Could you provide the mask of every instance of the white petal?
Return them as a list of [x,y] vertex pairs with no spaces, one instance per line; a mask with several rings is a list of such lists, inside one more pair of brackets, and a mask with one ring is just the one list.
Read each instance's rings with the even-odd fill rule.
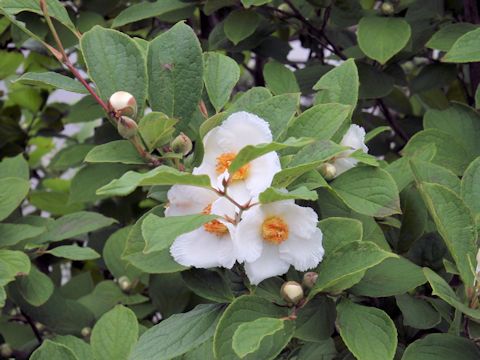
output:
[[211,212],[211,214],[213,214],[225,217],[225,216],[229,217],[233,219],[235,218],[236,213],[238,210],[234,204],[224,197],[220,197],[219,199],[215,201],[212,205]]
[[227,191],[228,195],[234,199],[235,201],[241,205],[243,205],[250,201],[254,202],[256,197],[251,194],[247,187],[246,183],[243,181],[234,181],[228,185]]
[[248,261],[254,261],[260,257],[264,243],[261,233],[261,227],[265,216],[260,206],[255,206],[244,213],[244,216],[238,225],[233,240],[234,241],[236,257],[239,262]]
[[287,223],[289,230],[289,234],[298,237],[309,238],[315,232],[318,220],[318,217],[314,210],[310,208],[297,205],[292,201],[280,201],[262,205],[263,210],[268,217],[276,216],[279,217]]
[[281,275],[287,272],[289,268],[290,264],[279,257],[278,246],[275,245],[265,244],[261,255],[256,261],[252,262],[245,262],[245,270],[247,275],[249,279],[252,284],[256,285],[265,279],[275,276]]
[[368,148],[365,144],[365,137],[366,133],[364,128],[354,124],[352,124],[349,128],[346,133],[343,137],[340,143],[342,145],[347,146],[355,150],[362,149],[366,153],[368,152]]
[[200,213],[210,204],[219,198],[213,191],[199,187],[184,185],[174,185],[169,190],[167,194],[169,204],[165,211],[165,216],[174,216],[195,214]]
[[221,266],[231,268],[235,261],[233,249],[233,245],[230,234],[220,236],[207,232],[202,227],[191,232],[181,235],[175,240],[170,249],[170,253],[177,263],[186,266],[193,266],[199,268],[207,268]]
[[291,236],[284,242],[279,245],[279,251],[281,259],[293,265],[297,271],[305,271],[316,267],[323,258],[324,253],[324,249],[322,245],[322,241],[323,235],[320,229],[317,228],[313,235],[308,238],[304,238]]
[[279,158],[277,152],[271,152],[258,158],[250,162],[250,167],[247,178],[245,180],[246,186],[250,192],[251,196],[256,196],[262,192],[271,185],[274,175],[280,171],[281,171],[281,166]]
[[345,157],[347,158],[337,158],[333,163],[336,169],[336,176],[337,176],[356,166],[358,162],[355,158],[349,158]]

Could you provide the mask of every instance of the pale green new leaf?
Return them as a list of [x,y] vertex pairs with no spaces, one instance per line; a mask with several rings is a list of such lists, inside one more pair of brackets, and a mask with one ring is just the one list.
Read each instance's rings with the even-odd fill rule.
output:
[[358,26],[358,31],[357,35],[360,48],[367,56],[384,64],[396,54],[404,48],[410,38],[411,32],[410,25],[404,19],[396,17],[386,17],[368,16],[361,19]]
[[427,48],[437,49],[441,51],[446,51],[450,50],[452,46],[458,38],[470,31],[476,29],[477,27],[476,25],[469,23],[451,23],[441,28],[435,33],[425,45]]
[[117,306],[103,315],[95,325],[92,331],[91,340],[90,340],[95,360],[109,360],[113,359],[120,360],[127,360],[137,341],[139,330],[137,319],[133,311],[121,305]]
[[138,123],[140,134],[148,149],[152,151],[156,148],[158,148],[170,141],[175,131],[174,125],[179,121],[169,117],[162,113],[156,112],[151,112],[143,117]]
[[163,250],[169,248],[175,239],[179,236],[185,233],[190,232],[217,218],[217,215],[210,215],[200,214],[180,216],[160,217],[150,213],[142,222],[142,234],[145,241],[145,246],[144,253],[150,253]]
[[91,163],[112,163],[135,164],[145,164],[145,160],[139,155],[132,143],[126,140],[116,140],[104,144],[98,145],[89,151],[85,157],[84,161]]
[[44,232],[46,228],[42,226],[34,226],[26,224],[16,224],[0,223],[0,232],[1,236],[0,241],[0,247],[4,247],[14,245],[18,243],[23,240],[27,239],[32,238],[39,235]]
[[259,199],[260,203],[264,204],[273,202],[277,201],[288,200],[292,199],[295,200],[303,200],[314,201],[318,199],[318,194],[314,191],[308,190],[305,186],[301,186],[293,190],[288,192],[283,189],[273,188],[275,187],[270,187],[265,190],[259,195]]
[[230,98],[232,91],[240,77],[240,69],[236,61],[229,57],[216,52],[208,52],[204,54],[205,67],[204,72],[204,79],[205,85],[209,98],[217,113],[223,108]]
[[73,79],[64,75],[54,72],[29,72],[24,74],[14,82],[30,85],[45,87],[52,87],[65,90],[76,93],[84,94],[88,93],[86,89],[80,82]]
[[17,275],[25,275],[29,273],[31,268],[30,258],[24,253],[20,251],[2,249],[0,252],[0,286],[3,286],[10,282],[14,280]]
[[39,348],[35,350],[32,354],[30,358],[32,360],[51,360],[55,359],[70,360],[80,360],[75,355],[73,351],[68,347],[62,344],[57,343],[50,340],[46,339]]
[[3,178],[0,178],[0,220],[4,219],[14,211],[22,202],[28,193],[30,188],[30,183],[26,180],[21,178],[15,177],[7,177]]
[[377,308],[364,306],[356,304],[348,300],[343,300],[337,307],[337,325],[342,339],[348,348],[355,356],[359,360],[393,360],[397,345],[397,331],[394,323],[390,317],[383,311]]
[[299,87],[295,76],[292,71],[282,64],[275,61],[271,61],[264,65],[263,73],[267,87],[271,90],[273,94],[278,95],[288,93],[297,93],[301,91]]
[[100,254],[91,248],[87,247],[81,247],[77,245],[61,245],[46,252],[57,257],[64,258],[77,261],[82,261],[91,260],[95,259],[100,258]]
[[262,317],[253,321],[240,324],[233,334],[232,343],[232,347],[236,354],[241,358],[243,358],[248,355],[253,354],[260,348],[261,343],[265,337],[271,336],[280,331],[283,330],[285,320],[274,318]]

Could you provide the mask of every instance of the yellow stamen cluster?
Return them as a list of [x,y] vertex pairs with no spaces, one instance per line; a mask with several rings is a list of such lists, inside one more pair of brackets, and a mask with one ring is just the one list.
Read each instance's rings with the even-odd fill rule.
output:
[[[228,233],[228,229],[224,224],[217,220],[213,220],[203,225],[205,230],[218,236],[220,236],[224,235]],[[212,204],[209,204],[208,206],[203,209],[202,213],[207,215],[211,213]]]
[[[223,173],[228,169],[235,158],[236,154],[232,152],[227,152],[229,153],[224,153],[217,157],[216,170],[217,174],[219,175]],[[230,179],[233,180],[243,180],[247,177],[250,167],[250,163],[243,166],[232,175]]]
[[268,242],[278,245],[287,239],[289,234],[289,229],[287,224],[284,220],[277,216],[273,216],[268,218],[263,222],[261,230],[263,239]]

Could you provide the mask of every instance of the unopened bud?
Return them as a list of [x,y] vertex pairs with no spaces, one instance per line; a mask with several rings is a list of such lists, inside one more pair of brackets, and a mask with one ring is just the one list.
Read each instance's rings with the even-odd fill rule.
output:
[[323,163],[320,167],[319,169],[321,174],[325,179],[325,180],[329,181],[334,179],[336,175],[336,168],[333,164],[329,163]]
[[117,128],[118,132],[123,138],[128,139],[135,137],[138,131],[138,127],[135,121],[129,117],[123,116],[121,117],[120,117],[118,121]]
[[44,330],[45,330],[45,325],[39,322],[35,322],[34,324],[37,330],[41,332]]
[[137,103],[135,97],[131,94],[125,91],[118,91],[111,95],[109,102],[111,108],[115,113],[118,117],[123,116],[127,116],[135,118],[137,113]]
[[6,343],[4,343],[0,345],[0,353],[1,357],[6,358],[7,358],[11,357],[13,353],[13,349],[11,348],[10,344]]
[[304,274],[302,283],[305,288],[311,289],[314,285],[318,277],[318,274],[314,272],[308,272]]
[[85,338],[89,337],[91,334],[91,330],[93,330],[89,327],[83,327],[81,330],[81,335]]
[[132,286],[132,284],[130,280],[127,276],[121,276],[118,280],[118,284],[121,290],[125,292],[130,290]]
[[395,10],[394,5],[389,2],[384,2],[383,4],[382,2],[381,9],[382,13],[386,15],[390,15],[394,14]]
[[303,299],[304,295],[303,289],[301,285],[298,283],[294,281],[288,281],[283,284],[281,288],[281,295],[287,303],[293,304],[297,304],[299,301]]
[[191,139],[183,133],[181,133],[172,141],[171,145],[172,151],[176,153],[185,155],[192,151],[193,145]]

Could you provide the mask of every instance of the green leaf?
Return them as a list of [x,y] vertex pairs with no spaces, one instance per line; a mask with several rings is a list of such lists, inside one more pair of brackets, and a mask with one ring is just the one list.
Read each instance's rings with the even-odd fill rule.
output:
[[193,295],[185,283],[180,272],[174,273],[156,274],[150,276],[148,286],[148,293],[155,308],[161,312],[163,320],[177,313],[181,313],[185,310]]
[[335,217],[331,217],[322,220],[318,223],[318,227],[322,230],[323,237],[322,244],[325,250],[326,254],[332,253],[348,243],[356,241],[361,241],[363,236],[363,224],[358,220],[349,218]]
[[14,280],[17,275],[25,275],[29,273],[31,268],[30,260],[28,256],[24,253],[19,251],[0,249],[0,286],[3,286],[10,282]]
[[54,242],[72,238],[93,231],[109,226],[116,222],[116,220],[104,216],[99,213],[93,212],[82,211],[63,216],[57,219],[53,222],[47,224],[47,231],[38,237],[33,239],[36,243],[47,242]]
[[70,360],[79,360],[70,348],[64,345],[54,342],[50,340],[46,339],[39,348],[35,350],[32,354],[30,358],[32,360],[51,360],[55,359]]
[[450,334],[428,334],[424,337],[410,344],[405,351],[401,360],[449,360],[453,359],[472,360],[477,360],[480,356],[480,352],[474,342],[462,337],[457,336]]
[[332,360],[336,357],[337,353],[335,346],[335,344],[331,338],[330,339],[320,342],[311,343],[307,343],[302,346],[298,355],[298,360]]
[[60,171],[69,169],[71,167],[75,167],[79,165],[83,162],[85,157],[90,150],[94,148],[94,145],[88,144],[76,144],[62,149],[53,157],[49,165],[49,169],[56,171]]
[[232,343],[232,347],[237,356],[241,358],[254,354],[259,350],[261,343],[267,337],[271,336],[284,329],[284,324],[285,320],[273,318],[263,317],[250,322],[240,324],[233,334]]
[[329,140],[340,128],[348,118],[352,110],[352,106],[335,103],[328,103],[313,106],[304,112],[298,117],[294,119],[288,130],[288,136],[299,137],[314,137],[320,140]]
[[21,178],[15,177],[5,177],[0,179],[0,220],[2,220],[9,216],[22,202],[28,193],[30,188],[30,183],[26,180]]
[[[449,133],[436,129],[431,128],[416,133],[409,141],[403,150],[403,155],[410,157],[429,157],[433,163],[447,168],[458,175],[462,175],[471,160],[473,160],[472,155],[468,151],[463,142],[458,140]],[[434,150],[433,157],[432,154],[432,146]]]
[[208,176],[204,175],[194,175],[171,168],[167,166],[160,166],[146,173],[141,173],[130,171],[124,174],[121,178],[113,180],[113,181],[97,190],[97,195],[107,195],[111,196],[115,195],[124,196],[129,194],[135,190],[138,186],[157,185],[172,185],[177,184],[190,185],[202,187],[210,187],[210,180]]
[[446,187],[458,194],[460,194],[460,189],[461,187],[460,180],[454,173],[447,169],[436,164],[418,159],[414,158],[410,160],[410,165],[414,176],[417,182],[422,182],[435,183]]
[[411,290],[425,283],[426,279],[421,268],[403,257],[387,259],[383,262],[367,270],[362,280],[351,289],[354,294],[362,296],[379,297],[385,297],[402,294]]
[[126,8],[117,15],[114,19],[112,25],[115,28],[123,26],[130,23],[154,17],[158,17],[163,15],[167,15],[176,11],[185,9],[192,6],[191,4],[178,0],[158,0],[154,2],[145,2],[132,5]]
[[470,208],[475,216],[478,217],[480,214],[480,157],[479,157],[469,165],[462,178],[461,185],[461,193],[463,200]]
[[241,1],[245,8],[249,8],[251,6],[259,6],[272,2],[272,0],[241,0]]
[[1,241],[0,246],[3,247],[14,245],[22,241],[39,235],[47,229],[45,227],[28,225],[29,224],[13,224],[1,223],[0,226]]
[[297,200],[303,200],[314,201],[318,199],[318,194],[314,191],[308,190],[305,186],[301,186],[289,192],[277,188],[269,187],[259,195],[259,201],[264,204],[273,202],[278,201],[292,199]]
[[441,185],[426,183],[419,184],[419,190],[432,218],[437,226],[438,231],[444,240],[457,266],[463,281],[469,286],[474,283],[475,276],[473,266],[477,250],[476,242],[477,234],[474,220],[470,210],[457,194]]
[[300,100],[300,96],[299,92],[294,94],[285,94],[272,97],[251,107],[250,111],[268,122],[275,141],[284,137],[286,130],[297,110]]
[[117,306],[102,316],[92,329],[91,342],[94,358],[97,360],[109,360],[114,359],[123,360],[127,360],[137,341],[139,330],[137,319],[133,311],[121,305]]
[[393,322],[385,312],[376,308],[359,305],[347,300],[343,300],[337,307],[337,325],[342,339],[348,348],[355,356],[359,360],[393,360],[397,345],[397,331]]
[[273,94],[278,95],[288,93],[299,93],[300,91],[295,75],[292,71],[282,64],[275,61],[271,61],[264,65],[263,72],[264,78],[267,86],[272,92]]
[[150,213],[144,220],[141,227],[143,237],[145,240],[145,246],[144,253],[150,253],[156,251],[160,251],[169,248],[175,239],[179,236],[185,233],[190,232],[200,227],[204,224],[217,218],[217,215],[210,215],[200,214],[180,216],[160,217]]
[[27,162],[21,154],[14,157],[4,157],[0,163],[0,179],[4,178],[15,177],[21,178],[25,180],[29,180],[30,174],[29,166]]
[[113,276],[118,279],[122,276],[127,276],[131,280],[137,278],[141,272],[122,258],[122,254],[125,248],[128,235],[131,228],[129,227],[124,227],[113,233],[107,240],[103,249],[103,260],[106,266]]
[[373,267],[388,258],[397,257],[397,255],[383,250],[373,243],[366,241],[355,241],[346,244],[332,253],[326,254],[325,258],[319,266],[316,271],[319,275],[316,282],[309,295],[310,299],[316,294],[338,284],[348,278],[364,272],[366,270]]
[[465,63],[472,62],[476,62],[480,61],[480,28],[476,29],[468,32],[458,38],[454,43],[451,48],[442,59],[443,62]]
[[220,272],[203,269],[191,269],[181,273],[183,279],[188,287],[189,288],[198,295],[209,300],[222,303],[232,302],[235,298],[227,282]]
[[[251,322],[264,317],[280,319],[286,316],[286,309],[277,306],[266,300],[256,296],[247,296],[239,297],[226,309],[221,318],[216,329],[214,339],[214,348],[215,358],[220,359],[239,359],[233,349],[233,337],[238,328],[243,324]],[[281,351],[293,335],[294,329],[293,325],[290,321],[285,324],[284,331],[278,332],[264,339],[257,350],[254,354],[246,355],[243,359],[260,359],[265,360],[274,359]]]
[[91,149],[86,155],[84,159],[85,162],[94,163],[112,163],[135,164],[141,165],[145,164],[145,160],[140,156],[130,141],[126,140],[116,140],[100,145],[98,145]]
[[[24,11],[31,12],[41,15],[43,15],[40,5],[39,1],[33,0],[2,0],[0,3],[0,7],[6,14],[11,15],[16,15]],[[64,25],[69,29],[74,32],[76,32],[75,27],[68,14],[65,8],[60,1],[56,0],[46,0],[48,14],[53,18],[57,20]]]
[[388,132],[392,131],[391,127],[389,126],[379,126],[372,130],[367,133],[365,137],[365,143],[367,143],[380,134],[384,132]]
[[88,93],[87,92],[86,88],[78,81],[66,76],[53,72],[30,72],[24,74],[14,82],[30,85],[52,87],[65,90],[76,93],[84,94]]
[[411,32],[410,26],[406,21],[401,18],[395,17],[384,17],[368,16],[361,19],[358,26],[358,43],[362,51],[369,57],[383,64],[404,48],[410,38]]
[[445,280],[432,270],[428,268],[423,268],[424,273],[429,283],[432,288],[432,294],[438,296],[447,303],[463,313],[468,316],[476,320],[480,320],[480,310],[471,308],[467,305],[460,301],[460,300],[452,289]]
[[278,142],[274,142],[266,144],[252,145],[248,145],[242,148],[230,165],[228,169],[230,173],[234,173],[240,169],[244,165],[261,156],[273,151],[277,151],[288,148],[293,147],[293,148],[302,147],[311,143],[313,140],[309,138],[301,138],[297,139],[293,138],[289,138],[284,142],[280,143]]
[[176,314],[149,329],[141,336],[130,357],[131,360],[167,360],[181,355],[195,348],[212,337],[221,311],[220,305],[202,304],[196,307],[192,310],[186,313]]
[[230,98],[233,89],[237,83],[240,77],[240,69],[236,61],[229,57],[216,52],[208,52],[204,54],[205,65],[204,74],[204,79],[205,85],[209,98],[217,113],[223,108]]
[[179,119],[184,128],[190,119],[191,114],[196,110],[201,97],[203,82],[203,59],[200,44],[193,30],[186,24],[180,22],[154,39],[149,45],[147,57],[148,69],[149,99],[152,110],[162,112],[171,117]]
[[286,187],[302,175],[309,171],[317,168],[324,162],[343,152],[346,148],[328,140],[320,140],[302,148],[293,158],[288,164],[288,166],[276,174],[273,179],[272,186],[277,187]]
[[379,168],[365,167],[355,167],[336,178],[331,184],[332,187],[338,195],[351,209],[362,214],[378,217],[384,217],[400,213],[400,205],[397,186],[392,177],[385,171]]
[[339,66],[335,67],[320,78],[317,83],[312,88],[318,92],[315,99],[315,104],[338,103],[351,106],[351,113],[358,102],[359,80],[358,71],[353,59],[349,59]]
[[50,213],[53,215],[64,215],[82,210],[85,207],[81,204],[77,203],[69,203],[69,193],[64,191],[32,191],[29,195],[29,203],[39,209]]
[[261,18],[256,12],[248,10],[235,10],[230,13],[225,20],[224,25],[224,30],[226,37],[230,40],[236,45],[241,41],[247,38],[254,33],[261,21]]
[[[148,149],[151,151],[164,145],[171,140],[175,130],[174,126],[178,121],[169,117],[162,113],[156,112],[151,112],[142,118],[139,123],[139,131],[143,140],[146,144]],[[136,150],[137,156],[139,156]]]
[[433,49],[437,49],[441,51],[446,51],[450,50],[450,49],[457,39],[466,33],[477,28],[477,26],[473,24],[469,23],[452,23],[447,25],[440,28],[430,39],[425,45],[427,47]]
[[418,329],[429,329],[440,323],[441,317],[439,313],[426,301],[422,299],[411,296],[407,294],[395,296],[397,304],[401,311],[403,316],[403,323],[408,326]]
[[235,102],[227,109],[227,113],[230,114],[240,111],[244,111],[251,112],[254,107],[265,101],[272,98],[272,94],[267,88],[261,87],[253,87],[244,93],[238,96]]
[[100,254],[99,254],[94,250],[90,248],[86,247],[81,247],[77,245],[62,245],[64,246],[59,246],[47,251],[50,254],[59,257],[77,261],[93,260],[94,259],[100,258]]
[[319,342],[328,339],[333,334],[335,326],[335,304],[332,300],[325,296],[316,296],[304,306],[298,310],[297,315],[295,332],[294,337],[305,341]]
[[56,336],[50,341],[52,341],[58,344],[63,345],[69,348],[74,354],[78,360],[89,360],[93,359],[93,354],[91,348],[91,346],[84,341],[74,336],[70,335],[64,336]]
[[107,184],[126,173],[131,167],[126,165],[114,163],[109,163],[101,164],[97,163],[95,164],[89,164],[78,171],[72,179],[70,189],[69,203],[73,204],[78,203],[85,203],[97,201],[107,196],[100,196],[96,194],[97,189]]
[[50,278],[47,275],[40,271],[34,266],[32,266],[28,275],[19,277],[17,281],[17,286],[18,290],[25,300],[29,302],[32,306],[39,306],[45,303],[49,299],[52,294],[54,289],[54,285]]
[[97,90],[104,101],[107,101],[114,92],[119,91],[126,91],[132,94],[135,98],[137,102],[140,116],[143,112],[143,109],[147,94],[147,73],[145,59],[140,48],[135,41],[127,35],[117,31],[103,28],[95,25],[92,29],[83,34],[80,43],[82,51],[91,79],[95,82]]

